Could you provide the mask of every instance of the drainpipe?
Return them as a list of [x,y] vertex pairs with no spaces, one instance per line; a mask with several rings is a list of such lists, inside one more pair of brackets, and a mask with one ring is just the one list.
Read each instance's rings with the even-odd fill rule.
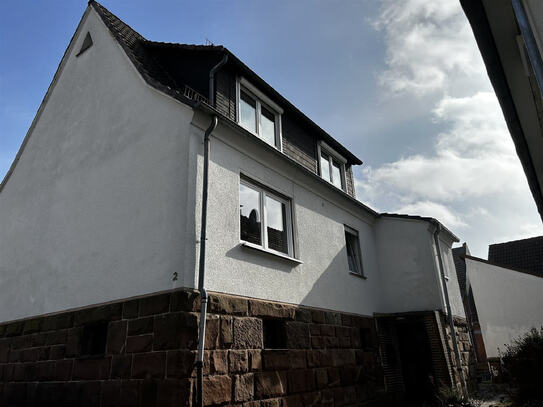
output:
[[457,368],[461,382],[462,389],[465,395],[467,395],[467,390],[460,357],[454,324],[454,320],[451,309],[447,285],[447,281],[444,270],[443,261],[440,248],[439,238],[439,234],[441,231],[441,224],[436,221],[435,223],[436,229],[433,235],[436,247],[441,279],[443,287],[450,329],[451,333]]
[[215,129],[218,123],[218,118],[215,114],[210,125],[205,132],[204,137],[204,157],[203,180],[202,203],[201,222],[200,245],[198,289],[200,293],[201,299],[198,354],[196,363],[197,373],[197,407],[203,407],[203,359],[205,335],[207,307],[207,293],[204,287],[205,271],[205,262],[207,214],[208,188],[209,155],[210,135]]
[[215,83],[215,74],[228,60],[228,54],[225,54],[220,62],[211,69],[209,76],[209,98],[208,96],[209,102],[211,107],[215,107],[215,91],[214,87]]

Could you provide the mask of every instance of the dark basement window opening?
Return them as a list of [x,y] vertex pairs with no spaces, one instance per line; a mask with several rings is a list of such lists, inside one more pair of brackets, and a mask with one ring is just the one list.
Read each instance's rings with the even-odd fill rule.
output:
[[81,356],[85,357],[100,356],[105,354],[107,338],[108,321],[100,321],[96,322],[90,323],[83,327],[81,338]]
[[371,330],[368,328],[360,328],[360,340],[361,348],[364,349],[370,348],[372,346],[371,335]]
[[263,319],[263,329],[264,349],[287,349],[287,339],[285,323],[284,321],[276,319]]

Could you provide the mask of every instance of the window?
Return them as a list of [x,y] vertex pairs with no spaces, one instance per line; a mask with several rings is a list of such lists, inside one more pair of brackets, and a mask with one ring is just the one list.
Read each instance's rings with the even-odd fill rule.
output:
[[257,136],[269,144],[280,149],[281,145],[281,131],[280,127],[282,110],[269,99],[243,78],[238,81],[238,123],[243,127]]
[[285,322],[281,320],[277,319],[263,319],[263,343],[265,349],[287,349],[287,337],[286,333]]
[[254,183],[241,179],[240,186],[240,239],[245,242],[256,245],[268,250],[292,256],[293,254],[291,216],[291,209],[290,200],[270,191],[269,190]]
[[83,327],[81,339],[81,356],[97,356],[105,354],[108,325],[108,321],[99,321],[88,324]]
[[324,142],[319,147],[319,165],[321,177],[341,189],[345,189],[345,176],[344,159],[338,154],[328,147],[324,147]]
[[345,225],[345,237],[349,271],[353,273],[358,275],[363,276],[362,262],[361,260],[359,238],[357,231]]

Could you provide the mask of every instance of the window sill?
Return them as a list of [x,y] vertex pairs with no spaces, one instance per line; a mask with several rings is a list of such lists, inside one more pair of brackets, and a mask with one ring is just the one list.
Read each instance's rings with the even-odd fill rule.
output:
[[286,260],[292,263],[299,264],[303,264],[303,262],[297,259],[281,253],[266,249],[260,246],[247,242],[242,242],[241,241],[240,246],[253,250],[257,251]]
[[368,278],[362,274],[357,273],[350,271],[349,270],[349,274],[356,277],[366,280]]

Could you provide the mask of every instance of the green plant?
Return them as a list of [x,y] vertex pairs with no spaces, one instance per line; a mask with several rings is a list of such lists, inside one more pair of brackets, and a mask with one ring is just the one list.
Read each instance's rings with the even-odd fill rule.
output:
[[439,389],[437,397],[442,407],[477,407],[476,403],[471,400],[467,398],[456,388],[444,386]]
[[510,345],[506,345],[506,349],[502,358],[504,368],[513,383],[518,389],[518,397],[523,400],[543,400],[543,326],[539,329],[533,328],[513,341]]

